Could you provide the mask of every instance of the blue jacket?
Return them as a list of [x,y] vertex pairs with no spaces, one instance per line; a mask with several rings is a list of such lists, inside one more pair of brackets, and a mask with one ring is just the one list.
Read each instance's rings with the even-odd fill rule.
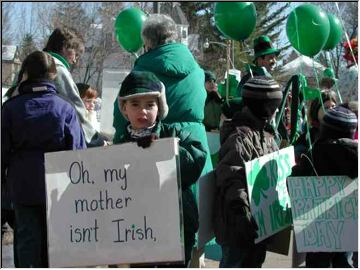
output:
[[10,188],[11,197],[14,203],[20,203],[26,205],[37,205],[45,203],[45,176],[44,153],[65,150],[82,149],[86,148],[84,136],[74,108],[66,101],[57,95],[55,86],[52,82],[46,81],[39,81],[35,82],[25,81],[19,85],[19,95],[10,99],[3,104],[2,113],[1,140],[2,138],[2,181],[7,180]]

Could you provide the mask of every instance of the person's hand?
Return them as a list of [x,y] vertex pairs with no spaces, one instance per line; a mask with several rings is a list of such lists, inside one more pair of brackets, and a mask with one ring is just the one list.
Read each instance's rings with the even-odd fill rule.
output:
[[255,220],[252,215],[249,207],[245,205],[240,205],[231,207],[228,211],[228,218],[229,224],[233,229],[234,235],[245,242],[253,243],[254,239],[258,237],[257,231],[258,227]]
[[106,141],[105,139],[103,147],[104,146],[108,146],[112,145],[112,142],[110,141]]
[[158,139],[158,136],[157,135],[153,133],[154,134],[152,134],[148,136],[142,137],[138,139],[137,140],[137,144],[139,147],[146,148],[151,146],[152,142],[153,142]]

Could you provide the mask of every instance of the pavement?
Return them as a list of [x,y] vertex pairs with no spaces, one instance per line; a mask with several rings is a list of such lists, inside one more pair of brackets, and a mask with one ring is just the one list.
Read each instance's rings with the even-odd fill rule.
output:
[[[263,268],[292,268],[292,244],[290,245],[289,256],[282,255],[271,252],[267,252],[265,263],[263,264]],[[14,268],[13,259],[12,231],[8,231],[5,235],[2,244],[2,253],[1,268]],[[218,268],[219,263],[220,262],[208,259],[205,259],[205,268]],[[302,263],[301,267],[304,265]]]

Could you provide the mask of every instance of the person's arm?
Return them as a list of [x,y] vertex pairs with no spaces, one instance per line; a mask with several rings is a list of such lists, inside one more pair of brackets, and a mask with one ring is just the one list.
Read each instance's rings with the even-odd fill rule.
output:
[[178,135],[180,140],[179,143],[180,167],[181,174],[182,188],[186,188],[190,186],[196,182],[199,178],[205,164],[207,153],[206,149],[202,145],[202,144],[193,137],[190,132],[180,132]]
[[220,154],[220,159],[215,171],[216,179],[217,193],[220,194],[220,201],[222,205],[223,214],[227,223],[227,227],[232,229],[234,233],[234,242],[242,241],[245,243],[252,242],[256,235],[257,225],[251,213],[247,189],[247,185],[245,169],[245,162],[246,162],[252,159],[252,150],[250,146],[251,141],[239,135],[230,135],[229,137],[221,147],[219,154]]
[[57,76],[55,80],[56,87],[59,94],[71,104],[75,109],[83,130],[87,146],[89,147],[104,146],[106,138],[98,132],[94,128],[91,123],[86,117],[86,109],[80,97],[79,92],[75,83],[72,78],[71,74],[69,72],[63,65],[57,64]]
[[11,147],[11,140],[10,135],[11,127],[10,123],[9,112],[6,107],[7,106],[2,106],[1,121],[1,182],[4,183],[6,178],[6,171],[8,167],[10,159]]
[[219,161],[217,166],[215,170],[217,182],[217,186],[224,192],[228,204],[232,204],[238,202],[242,204],[250,205],[247,198],[247,189],[245,169],[245,162],[249,161],[251,157],[250,155],[251,151],[246,147],[247,143],[245,143],[246,139],[245,139],[238,135],[231,135],[225,142],[221,147],[219,154]]
[[121,139],[125,132],[125,128],[127,121],[123,116],[119,109],[117,97],[114,102],[113,121],[113,126],[115,129],[115,134],[113,139],[113,143],[116,144],[121,142]]
[[76,111],[71,107],[69,107],[69,111],[67,116],[65,120],[65,124],[64,131],[65,135],[66,149],[68,150],[85,149],[86,147],[85,139],[83,133],[80,123],[77,117]]

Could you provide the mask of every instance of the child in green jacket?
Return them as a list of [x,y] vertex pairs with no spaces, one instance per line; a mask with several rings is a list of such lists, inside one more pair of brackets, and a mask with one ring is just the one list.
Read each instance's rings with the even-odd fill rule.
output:
[[185,263],[182,265],[170,265],[170,267],[186,267],[191,259],[191,252],[195,242],[195,234],[198,229],[198,211],[194,195],[190,188],[199,178],[205,162],[207,153],[199,141],[195,140],[191,133],[182,131],[179,129],[171,127],[160,121],[166,117],[168,110],[165,93],[165,86],[153,73],[142,71],[133,71],[123,80],[118,98],[119,108],[121,112],[128,121],[126,125],[126,131],[117,142],[122,143],[134,141],[143,148],[149,147],[153,141],[159,138],[174,137],[179,137],[179,143],[182,199],[184,227],[185,255]]

